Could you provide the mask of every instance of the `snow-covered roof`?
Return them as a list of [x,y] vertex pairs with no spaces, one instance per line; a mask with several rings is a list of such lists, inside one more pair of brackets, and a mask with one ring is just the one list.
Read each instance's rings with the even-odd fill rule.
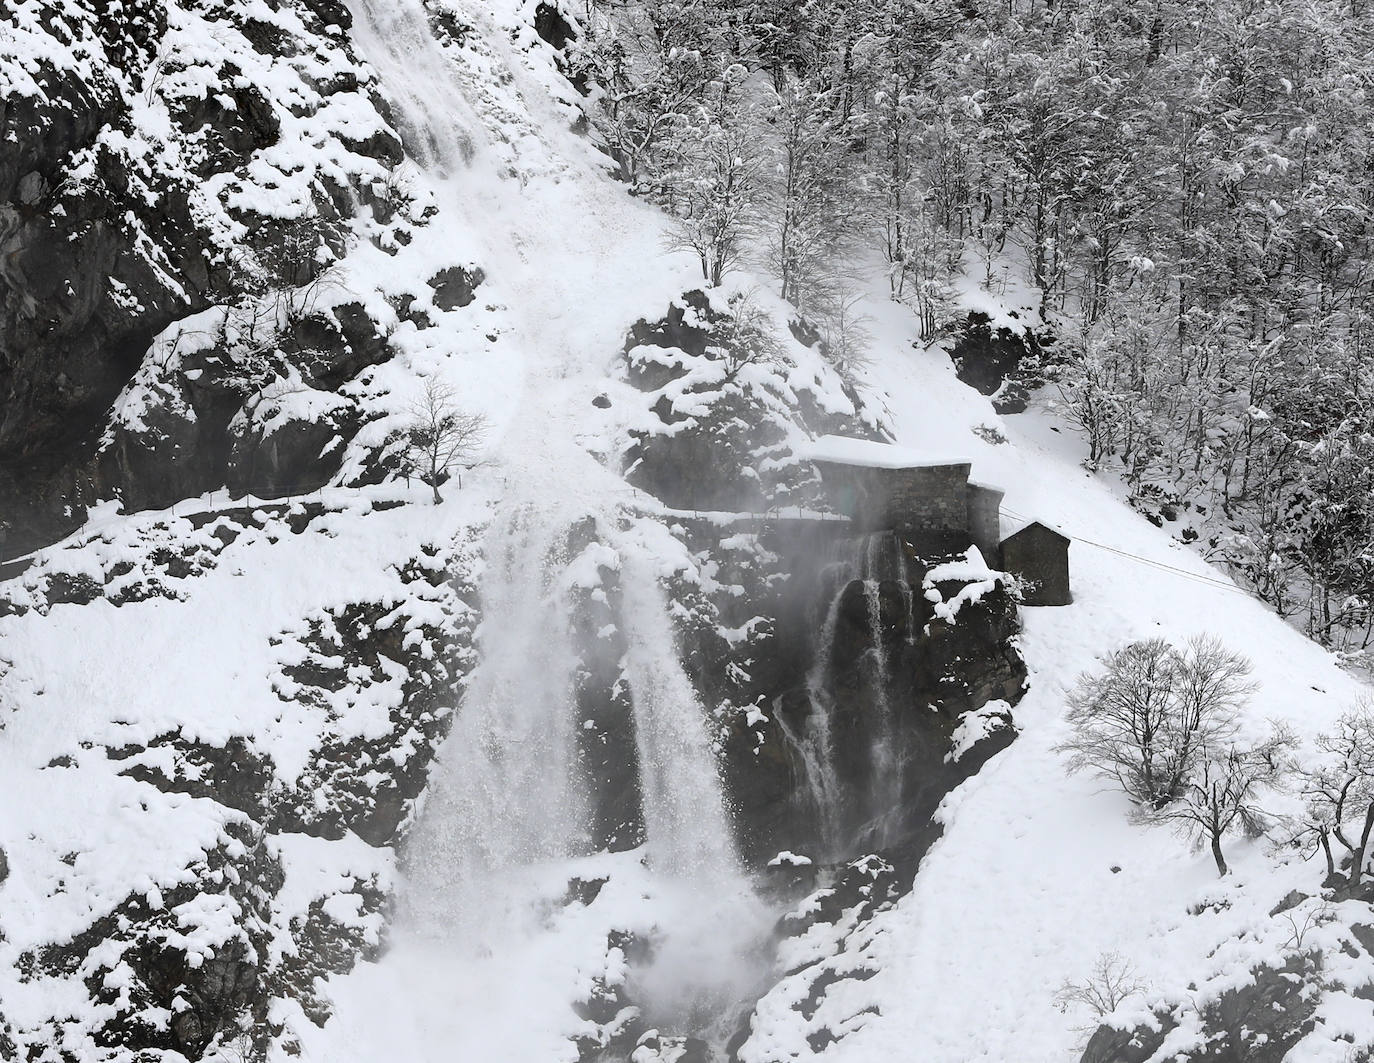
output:
[[971,459],[964,457],[937,456],[881,442],[828,434],[797,448],[798,457],[815,462],[887,469],[934,467],[971,464]]
[[1009,516],[1007,510],[1003,509],[1000,525],[1000,534],[1002,542],[1033,525],[1037,524],[1067,539],[1073,539],[1070,535],[1056,524],[1039,517]]

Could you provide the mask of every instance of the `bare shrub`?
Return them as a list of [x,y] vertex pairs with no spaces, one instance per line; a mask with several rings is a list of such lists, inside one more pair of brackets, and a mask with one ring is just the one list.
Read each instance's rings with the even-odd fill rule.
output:
[[842,286],[821,297],[819,326],[825,355],[846,381],[852,381],[855,374],[871,363],[870,349],[873,339],[869,326],[871,319],[860,310],[862,296],[850,288]]
[[730,317],[722,319],[713,326],[717,342],[707,349],[710,353],[724,363],[726,382],[733,382],[741,370],[750,365],[774,365],[784,357],[783,349],[776,336],[776,322],[757,302],[757,290],[751,290],[734,294],[729,300]]
[[1079,981],[1065,980],[1054,995],[1054,1001],[1061,1013],[1085,1009],[1096,1021],[1112,1013],[1126,1000],[1145,991],[1145,985],[1137,976],[1132,964],[1116,952],[1106,952],[1099,955],[1088,977]]

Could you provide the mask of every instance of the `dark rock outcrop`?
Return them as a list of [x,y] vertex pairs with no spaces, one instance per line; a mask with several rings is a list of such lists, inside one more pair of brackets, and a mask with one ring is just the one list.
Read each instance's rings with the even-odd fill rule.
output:
[[[376,163],[394,167],[401,159],[400,145],[377,110],[375,127],[365,135],[322,121],[320,140],[291,152],[305,197],[293,218],[254,213],[255,183],[273,164],[252,168],[268,149],[280,148],[286,110],[298,119],[326,109],[335,95],[364,93],[339,27],[348,23],[347,12],[332,0],[292,1],[291,31],[255,20],[246,6],[227,5],[213,15],[218,50],[186,48],[186,26],[170,27],[162,0],[139,0],[110,11],[102,0],[48,7],[39,23],[0,16],[0,34],[43,36],[32,65],[0,107],[0,496],[6,499],[4,556],[14,556],[58,538],[81,523],[86,505],[120,495],[129,507],[159,506],[224,483],[230,443],[224,431],[244,400],[303,353],[288,340],[261,367],[256,383],[196,361],[148,375],[139,417],[121,422],[110,408],[139,371],[168,354],[149,347],[167,327],[216,305],[272,300],[274,292],[309,293],[328,260],[346,244],[345,222],[374,180]],[[314,383],[330,388],[388,354],[355,342],[344,327],[348,356],[336,358],[327,344],[308,344],[325,362]],[[165,106],[171,125],[141,125],[151,102]],[[339,72],[327,80],[315,76],[324,67]],[[271,67],[273,77],[244,73]]]
[[[204,858],[185,869],[177,886],[154,893],[132,895],[74,939],[20,957],[20,967],[31,977],[61,973],[81,977],[96,1004],[103,1005],[104,1019],[93,1040],[103,1049],[173,1051],[197,1060],[217,1035],[264,1022],[267,997],[261,992],[267,948],[270,897],[282,886],[281,866],[261,838],[245,828],[230,825],[225,843],[205,853]],[[229,927],[212,919],[198,925],[190,913],[214,911],[217,901],[240,914]]]
[[451,310],[468,306],[473,302],[477,288],[484,282],[485,276],[480,268],[466,269],[455,266],[441,270],[430,278],[427,283],[434,290],[433,299],[436,306],[442,310]]
[[[790,460],[786,444],[799,427],[814,434],[835,432],[871,438],[874,428],[860,418],[861,400],[837,374],[823,387],[818,380],[807,387],[789,375],[787,356],[773,333],[773,325],[738,301],[725,308],[714,306],[704,293],[691,290],[672,305],[662,320],[636,322],[625,344],[629,381],[646,395],[647,405],[657,423],[651,429],[635,429],[625,458],[630,482],[678,509],[760,511],[781,505],[807,504],[814,501],[818,479],[811,465]],[[828,410],[820,393],[845,395],[850,411]],[[683,389],[678,383],[690,375],[695,382]]]
[[[1311,1031],[1318,998],[1308,989],[1318,970],[1318,960],[1309,954],[1292,956],[1282,967],[1261,966],[1253,970],[1251,983],[1222,993],[1219,998],[1202,1008],[1203,1043],[1176,1058],[1193,1063],[1280,1063],[1304,1035]],[[1126,1031],[1103,1025],[1093,1034],[1081,1058],[1081,1063],[1145,1063],[1152,1058],[1179,1021],[1172,1013],[1157,1013],[1158,1030],[1144,1026]]]
[[992,330],[990,317],[975,310],[955,330],[955,340],[950,355],[956,367],[958,378],[984,395],[992,397],[994,408],[1001,414],[1022,412],[1026,407],[1030,392],[1040,384],[1037,362],[1042,355],[1043,340],[1029,326],[1020,330],[1003,327]]

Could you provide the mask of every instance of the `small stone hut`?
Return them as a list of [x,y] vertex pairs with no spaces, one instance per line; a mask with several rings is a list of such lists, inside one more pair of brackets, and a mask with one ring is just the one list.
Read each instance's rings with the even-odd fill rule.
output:
[[1000,545],[1000,567],[1025,581],[1023,597],[1024,604],[1039,606],[1064,606],[1072,603],[1069,575],[1068,555],[1070,539],[1060,532],[1038,521],[1028,521],[1003,539]]
[[884,443],[829,435],[815,442],[805,455],[819,468],[827,493],[834,505],[851,519],[853,530],[862,533],[894,529],[922,542],[944,543],[949,538],[968,540],[970,461],[957,459],[933,459]]

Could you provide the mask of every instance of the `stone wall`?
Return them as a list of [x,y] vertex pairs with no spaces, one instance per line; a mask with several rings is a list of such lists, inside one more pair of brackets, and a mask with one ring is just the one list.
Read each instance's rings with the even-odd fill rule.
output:
[[891,469],[818,462],[828,493],[842,511],[851,516],[856,532],[896,529],[922,539],[934,536],[965,535],[969,532],[968,481],[971,463],[962,463]]
[[974,541],[989,566],[996,567],[1000,564],[1000,508],[1004,492],[996,488],[981,484],[969,483],[967,493],[969,531]]

